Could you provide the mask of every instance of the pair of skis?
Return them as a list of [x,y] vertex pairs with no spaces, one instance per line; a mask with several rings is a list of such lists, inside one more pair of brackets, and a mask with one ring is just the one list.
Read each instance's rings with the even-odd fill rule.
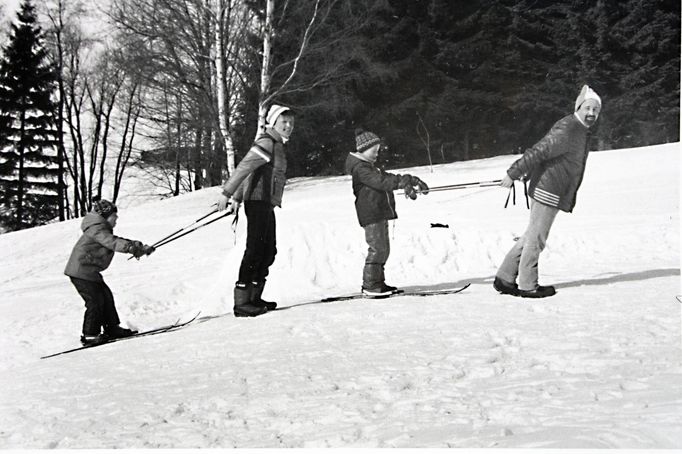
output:
[[41,359],[49,358],[72,352],[83,350],[99,346],[113,343],[129,339],[159,334],[173,331],[186,326],[196,320],[199,317],[200,311],[195,316],[185,322],[181,322],[179,320],[172,324],[136,333],[131,336],[111,339],[101,343],[83,346],[70,349],[41,357]]
[[465,286],[433,290],[398,290],[398,291],[388,295],[376,296],[372,296],[361,293],[347,295],[343,295],[324,298],[319,301],[324,302],[331,302],[358,299],[383,299],[402,296],[429,296],[451,294],[459,293],[468,288],[472,284],[468,283]]
[[[392,294],[375,297],[369,296],[361,293],[335,296],[324,298],[318,301],[323,303],[359,299],[383,299],[404,296],[428,296],[452,294],[460,293],[469,287],[471,283],[467,283],[465,286],[433,290],[400,290]],[[129,339],[159,334],[177,330],[190,324],[196,320],[199,316],[200,312],[192,318],[184,322],[177,321],[176,323],[145,331],[139,332],[131,336],[122,338],[111,339],[102,343],[74,348],[41,357],[41,359],[51,358],[57,356],[117,342]]]

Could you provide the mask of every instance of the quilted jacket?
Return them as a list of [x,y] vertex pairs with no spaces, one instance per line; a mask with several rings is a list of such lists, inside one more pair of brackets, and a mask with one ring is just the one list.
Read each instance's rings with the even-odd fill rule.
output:
[[529,181],[529,195],[536,201],[549,206],[555,207],[566,212],[571,212],[575,206],[577,193],[583,179],[588,152],[588,128],[572,113],[556,122],[548,133],[532,147],[526,150],[521,158],[514,162],[506,173],[514,180],[523,178]]
[[238,201],[248,200],[267,201],[274,206],[281,206],[283,193],[286,182],[286,175],[287,161],[283,141],[280,135],[271,128],[267,128],[266,133],[259,136],[248,151],[222,189],[223,194],[228,197],[232,197]]
[[109,267],[115,252],[132,252],[132,241],[113,235],[113,228],[101,215],[91,212],[84,217],[81,223],[82,234],[73,249],[64,272],[67,276],[74,277],[90,281],[103,282],[101,272]]
[[352,186],[355,197],[355,205],[358,221],[362,227],[384,220],[392,220],[398,217],[395,208],[395,202],[393,191],[399,188],[401,176],[385,172],[379,169],[372,163],[363,159],[354,153],[350,153],[345,164],[346,173],[352,175]]

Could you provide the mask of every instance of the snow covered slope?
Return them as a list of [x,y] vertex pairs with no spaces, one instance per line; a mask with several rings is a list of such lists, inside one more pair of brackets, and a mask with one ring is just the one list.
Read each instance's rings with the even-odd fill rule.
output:
[[[357,447],[669,448],[682,446],[682,385],[680,323],[680,183],[680,144],[653,147],[592,153],[574,214],[559,213],[541,261],[541,283],[557,285],[558,295],[533,302],[500,295],[490,287],[497,267],[525,226],[529,215],[519,190],[516,205],[503,210],[507,191],[497,187],[435,192],[413,201],[397,197],[399,218],[391,227],[392,251],[386,270],[388,283],[407,288],[433,289],[470,282],[471,288],[459,295],[313,303],[319,297],[358,291],[366,248],[362,230],[356,222],[349,177],[295,179],[289,183],[278,218],[278,255],[263,297],[277,301],[285,309],[253,319],[235,319],[231,314],[231,295],[244,245],[245,217],[233,234],[229,221],[220,221],[166,246],[137,262],[119,254],[105,274],[124,324],[143,330],[201,313],[204,318],[180,331],[116,343],[43,361],[38,357],[77,345],[84,304],[62,271],[79,231],[80,219],[0,236],[0,313],[3,323],[0,352],[0,448],[106,448]],[[172,199],[121,209],[117,235],[152,243],[210,211],[220,189],[213,188]],[[475,161],[400,170],[418,175],[431,186],[499,179],[515,155]],[[431,228],[432,223],[446,224],[449,228]]]

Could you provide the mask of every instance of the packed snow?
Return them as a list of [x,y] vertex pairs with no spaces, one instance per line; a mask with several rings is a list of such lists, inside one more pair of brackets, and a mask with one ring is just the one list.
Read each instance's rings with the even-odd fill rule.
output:
[[[246,221],[243,212],[234,232],[228,217],[167,245],[136,262],[119,253],[105,274],[125,326],[143,330],[190,318],[200,311],[199,320],[177,331],[115,343],[47,359],[42,356],[78,346],[84,306],[62,271],[80,231],[78,219],[0,236],[0,313],[3,325],[0,348],[0,448],[380,448],[682,448],[682,401],[680,271],[680,143],[661,146],[591,153],[575,211],[558,215],[540,264],[540,284],[556,284],[557,296],[532,301],[497,294],[491,286],[496,269],[529,220],[521,186],[517,184],[516,205],[502,208],[508,192],[499,187],[434,192],[413,201],[397,196],[399,219],[390,225],[392,252],[386,268],[387,283],[407,289],[438,289],[472,283],[462,294],[319,303],[321,297],[358,292],[366,249],[363,233],[356,220],[349,177],[291,179],[284,195],[283,209],[277,211],[278,253],[263,297],[277,301],[282,309],[250,320],[232,316],[232,290],[243,251]],[[166,200],[122,207],[115,234],[152,243],[209,212],[221,189],[212,188]],[[499,179],[518,156],[502,157],[393,171],[417,175],[432,186]]]

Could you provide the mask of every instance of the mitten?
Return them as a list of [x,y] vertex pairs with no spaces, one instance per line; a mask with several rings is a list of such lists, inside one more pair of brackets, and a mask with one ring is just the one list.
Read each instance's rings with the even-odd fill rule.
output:
[[413,186],[408,184],[408,185],[404,187],[404,191],[406,199],[408,197],[412,200],[416,200],[417,196],[417,193]]
[[399,187],[403,189],[406,198],[408,197],[413,200],[417,199],[417,194],[412,184],[412,179],[415,178],[408,174],[400,176]]
[[152,246],[148,245],[144,245],[143,247],[145,256],[146,255],[149,255],[155,252],[155,248]]
[[135,258],[139,258],[145,255],[145,249],[143,244],[139,241],[132,241],[130,245],[130,251],[133,255]]
[[411,182],[412,180],[412,176],[408,174],[400,176],[397,189],[404,189],[412,186]]
[[411,183],[412,187],[417,187],[419,192],[423,194],[428,194],[429,192],[429,188],[427,184],[416,176],[412,176]]

